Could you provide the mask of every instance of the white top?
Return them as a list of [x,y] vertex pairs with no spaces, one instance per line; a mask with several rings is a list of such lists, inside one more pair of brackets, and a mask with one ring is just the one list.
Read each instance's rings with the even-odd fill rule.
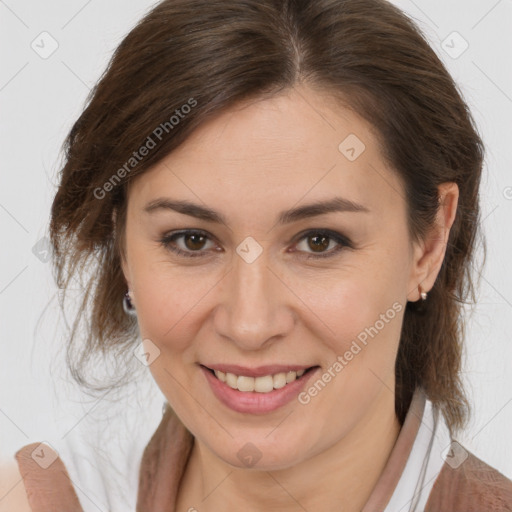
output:
[[[98,418],[105,418],[99,407],[83,418],[63,439],[49,441],[50,445],[56,450],[67,470],[84,512],[135,512],[139,480],[139,469],[144,449],[160,423],[162,416],[163,396],[158,389],[157,395],[151,391],[146,395],[147,401],[142,405],[137,403],[128,405],[128,412],[122,408],[126,406],[124,398],[121,404],[116,404],[114,409],[106,414],[109,418],[108,422]],[[118,409],[124,416],[117,414]]]
[[445,462],[444,455],[451,442],[449,431],[443,415],[433,409],[431,401],[427,399],[419,429],[410,454],[403,472],[392,496],[384,512],[423,512],[434,483],[441,469]]

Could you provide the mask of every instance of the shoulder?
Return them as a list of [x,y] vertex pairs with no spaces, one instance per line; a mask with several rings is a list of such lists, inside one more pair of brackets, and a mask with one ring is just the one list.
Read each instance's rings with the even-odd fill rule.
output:
[[14,454],[18,465],[19,473],[24,485],[28,502],[32,508],[26,509],[31,511],[58,509],[76,512],[83,512],[66,468],[55,450],[47,443],[34,442],[24,446]]
[[18,464],[14,461],[5,461],[0,464],[0,512],[33,512],[29,504],[24,484],[19,469]]
[[457,443],[455,443],[459,448],[460,453],[451,461],[447,458],[435,482],[426,505],[425,512],[438,512],[444,510],[452,512],[495,512],[512,511],[512,481],[465,449]]

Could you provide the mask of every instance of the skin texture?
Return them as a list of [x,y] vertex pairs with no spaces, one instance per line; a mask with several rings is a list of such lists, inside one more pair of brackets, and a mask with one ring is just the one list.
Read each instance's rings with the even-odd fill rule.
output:
[[[331,97],[302,85],[272,98],[244,103],[203,124],[181,147],[131,183],[128,198],[124,274],[133,295],[142,339],[149,339],[161,352],[148,367],[167,400],[196,439],[179,495],[178,511],[194,507],[203,512],[223,510],[228,502],[233,510],[361,510],[380,474],[401,428],[394,412],[394,365],[406,302],[419,300],[418,284],[427,292],[432,287],[443,260],[446,242],[456,211],[458,188],[451,183],[441,185],[442,203],[435,228],[426,240],[413,245],[407,231],[405,194],[399,177],[384,161],[370,126]],[[373,326],[395,304],[395,315],[306,406],[296,400],[270,413],[257,415],[234,412],[216,399],[197,364],[229,363],[252,367],[268,364],[319,365],[324,373],[365,329]],[[283,225],[276,224],[280,211],[339,196],[364,205],[370,212],[334,212]],[[192,201],[224,214],[227,224],[218,224],[164,209],[148,213],[143,211],[148,202],[161,197]],[[184,229],[200,229],[209,236],[202,244],[182,237],[173,243],[187,252],[202,251],[204,256],[186,258],[173,253],[159,241],[165,234]],[[350,239],[352,246],[335,253],[338,243],[331,238],[328,246],[315,250],[314,233],[302,234],[305,230],[330,229]],[[236,248],[250,235],[263,249],[259,257],[250,264],[237,254]],[[352,162],[337,147],[352,133],[365,144],[365,150]],[[249,441],[262,453],[257,465],[248,469],[236,454]],[[306,256],[330,252],[332,257],[313,259]]]

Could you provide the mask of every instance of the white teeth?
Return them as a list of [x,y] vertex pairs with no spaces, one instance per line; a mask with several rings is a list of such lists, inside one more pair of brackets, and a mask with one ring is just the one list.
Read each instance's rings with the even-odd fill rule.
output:
[[252,391],[254,391],[255,387],[255,379],[250,377],[244,376],[238,376],[236,389],[247,392]]
[[289,383],[295,380],[297,376],[296,372],[294,371],[288,371],[286,375],[286,382]]
[[229,372],[225,373],[218,370],[214,370],[216,377],[233,389],[245,392],[253,392],[266,393],[270,392],[274,389],[279,389],[284,387],[285,385],[294,381],[305,373],[305,369],[297,371],[282,372],[277,374],[258,377],[238,376]]
[[286,381],[286,375],[283,371],[283,373],[279,373],[273,376],[273,388],[275,389],[279,389],[285,386],[287,382]]
[[226,384],[230,387],[234,389],[237,389],[237,380],[238,380],[237,376],[231,373],[226,373]]
[[270,375],[266,376],[263,376],[255,378],[254,379],[254,390],[261,393],[265,393],[269,392],[273,390],[273,377]]

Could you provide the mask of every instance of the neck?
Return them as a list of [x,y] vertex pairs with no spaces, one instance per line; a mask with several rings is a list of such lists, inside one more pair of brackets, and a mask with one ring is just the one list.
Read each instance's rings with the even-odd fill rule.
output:
[[198,509],[202,512],[216,512],[226,509],[226,503],[230,504],[230,510],[243,510],[247,512],[266,510],[295,511],[299,509],[352,512],[360,511],[368,499],[386,463],[400,431],[400,425],[395,415],[394,394],[383,388],[375,405],[348,434],[326,450],[292,467],[273,471],[259,471],[236,468],[220,459],[196,438],[178,493],[177,511]]

